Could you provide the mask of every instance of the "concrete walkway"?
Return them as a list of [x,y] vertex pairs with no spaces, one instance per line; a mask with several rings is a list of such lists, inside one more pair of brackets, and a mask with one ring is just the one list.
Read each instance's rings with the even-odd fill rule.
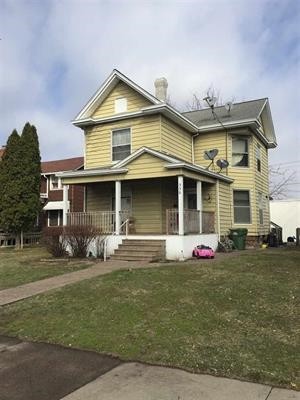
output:
[[300,393],[294,391],[282,389],[278,389],[265,385],[206,375],[195,374],[176,369],[145,365],[138,363],[126,363],[120,365],[79,389],[63,398],[63,400],[164,400],[282,400],[300,400]]
[[149,263],[142,261],[137,262],[117,261],[108,261],[99,263],[89,268],[45,279],[0,291],[0,306],[12,303],[26,298],[71,284],[87,279],[110,273],[117,270],[145,268],[157,267],[160,264],[154,263]]

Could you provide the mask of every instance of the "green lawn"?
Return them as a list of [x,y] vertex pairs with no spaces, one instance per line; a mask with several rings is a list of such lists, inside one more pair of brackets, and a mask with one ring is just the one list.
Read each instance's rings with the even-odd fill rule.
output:
[[[90,264],[86,261],[75,260],[73,261],[52,261],[49,253],[43,247],[34,247],[32,248],[25,248],[22,250],[17,250],[10,248],[0,249],[0,290],[7,288],[12,287],[61,274],[74,271],[88,267]],[[45,260],[50,259],[48,262]]]
[[76,284],[2,308],[0,315],[0,334],[15,336],[56,343],[118,355],[125,360],[135,360],[179,367],[198,372],[202,372],[293,388],[299,387],[300,354],[299,337],[299,294],[300,252],[295,250],[279,250],[275,249],[240,253],[240,255],[225,255],[214,261],[200,261],[166,265],[158,268],[116,272]]

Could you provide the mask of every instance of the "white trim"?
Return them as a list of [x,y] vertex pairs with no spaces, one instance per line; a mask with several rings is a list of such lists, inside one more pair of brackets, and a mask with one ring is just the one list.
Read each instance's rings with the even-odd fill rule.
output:
[[[243,225],[249,226],[253,224],[252,202],[251,200],[252,194],[252,190],[248,188],[232,188],[232,203],[233,211],[232,216],[233,214],[233,219],[232,223],[233,227],[236,226],[245,226]],[[250,222],[244,222],[246,223],[240,222],[235,222],[234,207],[235,209],[234,202],[234,192],[238,192],[237,191],[241,192],[241,191],[250,193],[249,194],[249,204],[250,218]]]
[[113,168],[118,168],[122,167],[126,165],[141,155],[145,153],[148,153],[161,159],[165,161],[173,163],[175,162],[179,162],[179,160],[169,156],[156,151],[147,147],[141,147],[141,148],[137,150],[131,154],[126,158],[122,160],[112,167]]
[[56,175],[59,176],[63,179],[66,178],[79,177],[100,176],[105,175],[120,174],[127,173],[129,169],[89,169],[81,171],[76,171],[68,173],[61,173]]
[[[57,176],[55,175],[57,174],[51,174],[50,177],[50,190],[53,191],[62,190],[62,185],[61,178]],[[53,178],[57,178],[57,188],[53,187]]]
[[[110,143],[111,157],[111,163],[115,164],[113,165],[115,166],[122,161],[130,157],[132,149],[132,128],[130,127],[124,127],[122,128],[111,129],[110,131],[111,133]],[[122,130],[129,130],[130,132],[130,152],[129,156],[122,160],[113,160],[113,133]]]
[[154,104],[162,103],[158,99],[149,93],[124,75],[118,70],[114,69],[107,79],[103,83],[93,96],[90,99],[78,114],[73,121],[77,121],[85,117],[88,112],[93,112],[95,108],[101,104],[101,100],[103,101],[115,86],[121,81],[122,81],[140,94]]
[[233,183],[234,179],[228,177],[220,174],[215,173],[204,168],[199,166],[194,165],[190,165],[183,162],[180,163],[172,164],[165,165],[166,168],[170,169],[183,168],[200,173],[209,177],[222,180],[228,183]]
[[120,233],[121,220],[120,216],[121,208],[121,181],[115,181],[115,222],[116,226],[115,227],[115,231],[116,235],[119,235]]
[[184,235],[184,189],[184,180],[183,176],[178,176],[178,234],[180,235]]

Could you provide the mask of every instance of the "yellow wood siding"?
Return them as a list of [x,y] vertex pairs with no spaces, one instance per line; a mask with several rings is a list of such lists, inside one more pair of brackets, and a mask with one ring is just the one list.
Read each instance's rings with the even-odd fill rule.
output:
[[111,183],[91,184],[86,185],[86,211],[107,211],[111,210],[112,202],[112,196],[114,192],[114,185],[111,181]]
[[169,153],[182,159],[188,162],[192,162],[192,150],[191,145],[192,135],[188,132],[171,121],[164,117],[161,117],[161,150],[165,152]]
[[135,227],[136,233],[150,234],[153,233],[162,233],[162,224],[161,191],[161,184],[159,180],[150,180],[143,182],[135,182],[132,186],[132,214],[134,218],[135,222]]
[[113,130],[125,128],[131,128],[131,153],[143,146],[149,147],[153,149],[160,150],[160,121],[159,116],[149,116],[147,117],[134,118],[112,123],[101,124],[86,129],[86,168],[95,168],[111,164],[112,162],[111,135]]
[[[253,161],[254,165],[255,177],[255,194],[256,198],[255,207],[256,205],[255,215],[257,226],[259,236],[268,234],[270,227],[269,201],[269,183],[268,160],[268,150],[259,139],[255,137],[253,142],[254,148]],[[262,195],[263,203],[263,224],[260,224],[259,213],[259,193],[263,194]],[[256,150],[258,145],[260,146],[261,162],[261,172],[257,171]]]
[[228,234],[228,230],[231,228],[232,224],[232,214],[231,216],[232,211],[231,207],[229,203],[229,200],[231,196],[231,188],[229,184],[221,182],[219,182],[219,200],[220,222],[220,235],[224,235]]
[[219,150],[217,158],[222,158],[226,159],[226,136],[224,131],[217,131],[209,133],[202,133],[194,139],[194,162],[199,165],[207,167],[210,163],[210,161],[204,159],[204,151],[213,149],[215,148]]
[[[223,184],[220,181],[220,198],[222,195],[222,206],[220,203],[221,231],[225,230],[231,225],[228,220],[228,213],[224,215],[226,204],[231,204],[231,208],[230,212],[233,227],[244,227],[248,229],[248,234],[253,235],[266,234],[269,229],[269,211],[268,202],[265,196],[268,194],[268,156],[266,147],[249,131],[234,130],[228,134],[227,147],[226,153],[226,134],[223,130],[199,135],[195,140],[194,146],[195,150],[195,163],[204,166],[208,165],[209,161],[205,160],[203,155],[205,150],[216,148],[219,150],[217,158],[224,158],[229,161],[228,176],[234,180],[229,193],[227,188],[225,192],[221,194]],[[233,194],[233,190],[248,190],[250,194],[251,220],[251,224],[234,224]],[[232,167],[232,138],[239,135],[246,134],[249,138],[249,167]],[[260,226],[259,221],[258,194],[260,191],[263,195],[264,199],[264,224]],[[256,170],[256,147],[259,142],[261,149],[261,174]],[[224,211],[222,208],[224,203]]]
[[162,228],[164,233],[166,233],[166,211],[167,209],[178,208],[178,203],[177,182],[177,178],[174,177],[172,180],[162,180]]
[[133,112],[138,111],[142,108],[151,105],[152,103],[134,90],[132,89],[124,83],[120,81],[116,86],[102,103],[95,111],[92,116],[94,118],[100,118],[107,117],[115,115],[115,100],[121,98],[127,98],[127,112]]

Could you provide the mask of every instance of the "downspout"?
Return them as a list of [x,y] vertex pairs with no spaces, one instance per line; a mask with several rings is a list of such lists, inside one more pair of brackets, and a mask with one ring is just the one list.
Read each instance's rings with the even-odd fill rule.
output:
[[217,226],[218,240],[220,240],[221,233],[220,230],[220,209],[219,192],[219,180],[217,180],[216,185],[216,191],[217,207]]

